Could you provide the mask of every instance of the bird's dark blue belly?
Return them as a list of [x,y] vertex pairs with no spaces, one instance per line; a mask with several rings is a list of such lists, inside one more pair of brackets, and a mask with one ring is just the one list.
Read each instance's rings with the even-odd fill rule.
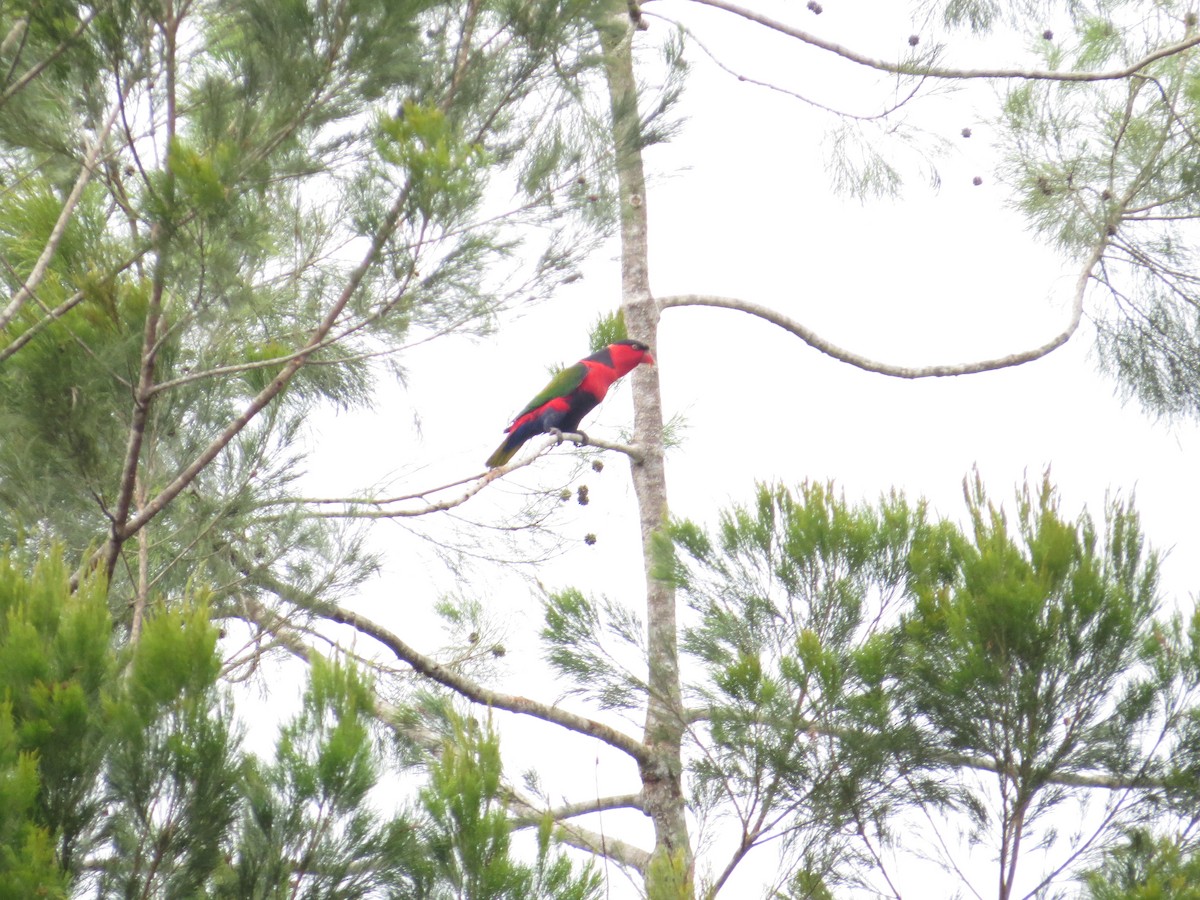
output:
[[542,418],[542,431],[549,431],[555,428],[567,432],[573,432],[578,431],[581,421],[599,402],[588,394],[582,394],[571,398],[567,409],[560,411],[548,411]]

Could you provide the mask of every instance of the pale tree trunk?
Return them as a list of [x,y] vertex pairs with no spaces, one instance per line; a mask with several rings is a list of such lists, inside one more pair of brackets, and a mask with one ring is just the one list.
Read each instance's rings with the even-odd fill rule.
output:
[[[661,393],[657,367],[639,367],[634,374],[634,444],[641,450],[640,458],[631,458],[632,477],[639,508],[647,593],[648,698],[644,742],[649,753],[640,767],[645,811],[654,823],[655,846],[646,874],[647,894],[652,898],[689,898],[693,896],[693,864],[682,785],[682,741],[684,725],[678,651],[674,586],[652,576],[652,540],[667,518]],[[615,159],[618,176],[622,251],[622,307],[629,336],[657,348],[658,307],[650,291],[648,269],[648,238],[645,185],[631,41],[633,31],[625,2],[611,5],[609,18],[599,23],[610,96]]]

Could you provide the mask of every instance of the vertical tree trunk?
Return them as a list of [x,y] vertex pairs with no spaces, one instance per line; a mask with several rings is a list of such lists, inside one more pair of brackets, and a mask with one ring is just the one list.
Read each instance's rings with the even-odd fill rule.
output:
[[[634,373],[634,440],[643,453],[640,461],[631,461],[632,477],[639,508],[647,591],[648,700],[644,739],[651,755],[641,770],[645,808],[655,827],[655,847],[646,877],[649,898],[691,898],[693,894],[693,863],[681,780],[683,723],[674,586],[652,577],[652,539],[667,517],[661,394],[657,367],[639,367]],[[632,29],[626,2],[610,3],[608,18],[597,23],[605,55],[619,193],[622,252],[622,308],[630,337],[645,341],[657,352],[658,307],[650,291],[648,271],[648,235],[641,135],[631,45]]]

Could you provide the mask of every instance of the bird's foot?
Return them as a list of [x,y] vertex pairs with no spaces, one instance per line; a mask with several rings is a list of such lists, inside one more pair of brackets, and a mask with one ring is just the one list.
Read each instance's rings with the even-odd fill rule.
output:
[[557,445],[564,442],[566,434],[578,435],[578,440],[573,441],[582,447],[590,442],[588,436],[583,431],[563,432],[560,428],[552,428],[548,429],[547,433],[555,437]]

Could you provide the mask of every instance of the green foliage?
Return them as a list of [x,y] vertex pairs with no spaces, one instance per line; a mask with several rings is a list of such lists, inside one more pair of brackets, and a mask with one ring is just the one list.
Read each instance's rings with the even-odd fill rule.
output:
[[1036,495],[1027,489],[1019,496],[1014,536],[1002,510],[989,504],[977,479],[969,495],[974,541],[960,546],[959,576],[948,590],[922,593],[905,623],[907,701],[913,715],[925,719],[948,749],[973,752],[1015,772],[1029,795],[1059,775],[1100,770],[1131,776],[1140,764],[1139,735],[1154,711],[1152,674],[1142,669],[1144,641],[1153,626],[1156,607],[1157,559],[1145,553],[1136,515],[1129,506],[1112,503],[1102,535],[1086,515],[1071,523],[1061,518],[1054,492],[1047,481]]
[[973,32],[989,31],[1001,12],[1003,6],[996,0],[949,0],[944,4],[943,19],[947,25],[955,26],[966,24]]
[[459,722],[453,739],[446,742],[436,763],[431,767],[429,784],[419,793],[428,821],[429,858],[454,895],[477,900],[598,900],[602,895],[601,877],[590,865],[577,874],[566,856],[551,853],[549,822],[539,831],[536,863],[532,866],[515,861],[510,852],[511,829],[503,803],[504,790],[498,739],[492,731],[471,720]]
[[[117,690],[118,664],[110,648],[110,622],[102,584],[94,580],[85,583],[75,595],[70,594],[60,556],[45,558],[28,576],[9,557],[0,561],[0,697],[4,698],[13,741],[9,750],[18,754],[18,770],[35,762],[40,785],[28,825],[54,838],[57,861],[67,873],[79,865],[78,853],[94,835],[101,804],[97,783],[113,736],[105,706]],[[30,850],[39,848],[39,841],[30,842]]]
[[[0,560],[0,726],[0,791],[6,798],[0,817],[0,882],[29,896],[63,896],[93,876],[100,896],[165,894],[193,895],[201,889],[227,847],[240,765],[228,706],[222,704],[216,685],[220,671],[215,632],[204,606],[147,616],[136,647],[115,648],[103,583],[89,578],[72,594],[60,557],[51,555],[27,575],[9,559]],[[86,875],[86,865],[100,875]]]
[[600,316],[593,325],[589,335],[589,344],[591,352],[598,352],[614,342],[628,339],[629,335],[626,328],[623,309],[619,309],[615,312]]
[[[1097,325],[1097,343],[1101,366],[1116,377],[1125,393],[1157,414],[1193,416],[1198,412],[1195,386],[1198,360],[1193,350],[1199,327],[1196,311],[1199,283],[1193,274],[1198,250],[1189,224],[1200,214],[1196,190],[1196,131],[1189,123],[1195,120],[1196,60],[1188,55],[1172,55],[1148,65],[1131,81],[1018,82],[1009,87],[1000,122],[1007,150],[1002,176],[1015,190],[1014,202],[1041,236],[1081,262],[1098,253],[1103,265],[1093,270],[1100,288],[1089,296],[1089,313]],[[1144,57],[1147,48],[1178,39],[1178,33],[1159,29],[1171,16],[1130,22],[1114,4],[1071,5],[1071,39],[1040,40],[1048,67],[1086,72],[1118,69]]]
[[[287,500],[297,465],[297,432],[322,404],[347,407],[371,400],[373,379],[389,373],[413,335],[489,329],[505,306],[547,296],[607,227],[575,180],[599,172],[597,131],[584,129],[562,138],[562,153],[547,155],[538,125],[551,111],[595,118],[579,86],[599,64],[584,2],[450,4],[416,0],[354,0],[344,3],[209,0],[167,8],[139,1],[93,8],[71,3],[12,3],[0,10],[0,181],[0,243],[7,308],[26,282],[34,289],[0,333],[0,542],[35,553],[58,541],[76,564],[113,533],[112,518],[134,516],[194,461],[204,463],[183,493],[155,515],[146,580],[175,596],[194,578],[216,587],[210,606],[218,615],[248,596],[256,608],[310,600],[317,586],[334,593],[371,572],[355,534]],[[66,200],[84,173],[83,156],[103,134],[103,153],[76,205]],[[130,566],[111,572],[114,610],[131,606]],[[262,412],[246,401],[274,389],[287,360],[304,362]],[[135,396],[144,377],[151,392]]]
[[[637,615],[607,598],[597,603],[572,588],[550,595],[544,604],[545,623],[541,633],[549,664],[572,684],[571,693],[590,697],[603,709],[633,709],[644,699],[645,685],[629,671],[606,641],[606,636],[616,639],[625,649],[643,650],[644,626]],[[644,657],[640,651],[635,658]]]
[[1084,874],[1083,879],[1089,900],[1198,900],[1200,896],[1200,855],[1193,847],[1187,850],[1177,841],[1157,837],[1143,829],[1129,831],[1126,843],[1107,852],[1100,867]]
[[[691,769],[698,810],[715,798],[729,798],[750,845],[785,837],[796,877],[788,896],[828,897],[830,887],[876,865],[843,839],[849,831],[893,843],[892,816],[913,806],[968,817],[976,835],[1004,834],[1002,863],[1015,866],[1016,845],[1046,836],[1039,817],[1093,780],[1130,786],[1110,814],[1119,822],[1167,803],[1182,812],[1194,808],[1196,772],[1194,703],[1200,670],[1190,662],[1196,643],[1183,619],[1157,620],[1157,556],[1147,550],[1132,506],[1113,501],[1100,528],[1086,514],[1065,520],[1049,481],[1018,493],[1015,516],[989,502],[977,477],[968,491],[970,529],[928,519],[924,507],[893,495],[874,505],[849,505],[825,485],[759,486],[752,503],[723,512],[714,531],[677,520],[657,547],[654,574],[675,584],[697,618],[683,633],[683,649],[699,664],[702,677],[691,689],[703,702]],[[599,623],[586,601],[574,594],[557,613],[572,620],[575,644],[586,646]],[[963,765],[996,773],[982,781],[960,774]]]
[[52,836],[47,828],[39,823],[37,804],[40,786],[36,753],[20,749],[10,702],[0,702],[0,899],[15,900],[32,896],[65,897],[67,878],[58,865]]
[[100,880],[101,896],[161,895],[182,896],[199,894],[229,849],[229,832],[240,804],[241,756],[232,722],[232,709],[217,686],[221,665],[216,649],[217,635],[204,606],[198,605],[186,610],[158,612],[146,618],[138,643],[133,647],[121,697],[109,702],[113,738],[105,764],[107,813],[100,834],[113,855]]
[[[920,744],[895,714],[887,686],[892,662],[889,634],[918,579],[943,580],[953,559],[950,530],[898,497],[887,498],[876,508],[846,505],[829,486],[805,484],[795,493],[779,486],[759,486],[752,504],[725,511],[713,536],[689,522],[671,523],[677,557],[660,554],[659,575],[671,573],[699,622],[684,632],[683,648],[702,665],[707,730],[692,768],[698,789],[735,796],[752,843],[787,834],[796,855],[814,854],[804,867],[820,871],[837,861],[844,848],[835,838],[848,821],[880,821],[898,798],[889,786],[894,766],[915,769]],[[943,793],[915,770],[904,789],[906,803],[937,800]]]
[[[445,218],[448,224],[455,220],[446,214],[457,209],[469,209],[474,203],[487,158],[482,144],[464,142],[442,109],[406,101],[400,114],[380,121],[379,153],[383,159],[403,170],[406,190],[410,199],[410,215]],[[472,198],[464,202],[466,195]]]
[[235,898],[274,898],[300,891],[302,896],[349,898],[373,896],[376,891],[400,890],[421,878],[409,870],[421,871],[413,827],[404,816],[383,816],[377,808],[374,793],[380,779],[381,757],[373,732],[373,696],[370,683],[349,664],[327,663],[316,657],[310,669],[310,679],[300,712],[281,728],[273,763],[249,763],[243,786],[246,802],[241,820],[235,861],[219,874],[215,896]]

